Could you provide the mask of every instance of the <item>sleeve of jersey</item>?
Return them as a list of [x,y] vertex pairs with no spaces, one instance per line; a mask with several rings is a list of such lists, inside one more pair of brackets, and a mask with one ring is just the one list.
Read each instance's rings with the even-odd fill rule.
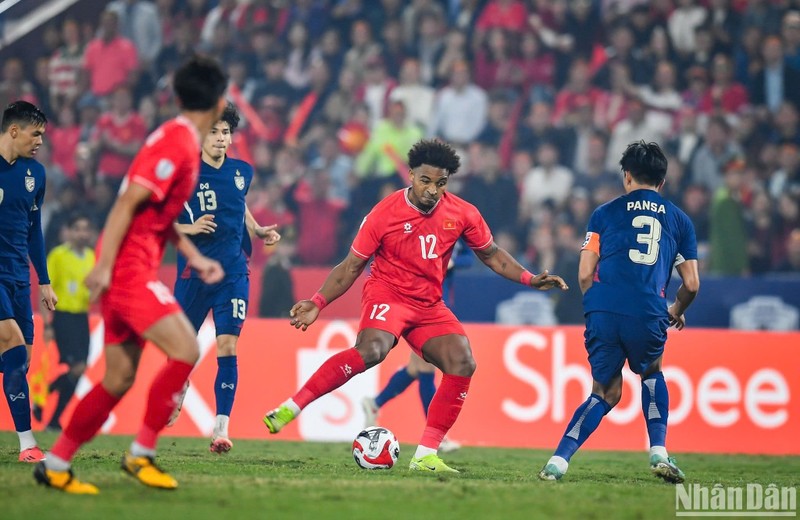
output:
[[687,260],[695,260],[698,258],[697,251],[697,243],[695,229],[690,219],[686,215],[682,215],[682,219],[683,227],[681,235],[681,240],[678,247],[678,253],[674,265],[676,266]]
[[138,184],[148,189],[152,194],[151,198],[157,202],[163,202],[174,180],[176,171],[182,159],[180,156],[182,151],[180,147],[175,148],[175,143],[179,142],[174,136],[170,139],[162,137],[151,143],[146,144],[130,167],[129,176],[129,182]]
[[364,218],[350,249],[354,255],[364,260],[369,260],[375,253],[380,245],[381,232],[376,228],[380,225],[381,217],[372,212]]
[[487,248],[494,242],[493,237],[488,225],[478,210],[473,206],[469,206],[464,213],[466,224],[462,235],[465,242],[470,249],[479,251]]
[[599,256],[600,254],[600,218],[597,209],[590,218],[585,239],[580,250],[587,250],[593,252]]

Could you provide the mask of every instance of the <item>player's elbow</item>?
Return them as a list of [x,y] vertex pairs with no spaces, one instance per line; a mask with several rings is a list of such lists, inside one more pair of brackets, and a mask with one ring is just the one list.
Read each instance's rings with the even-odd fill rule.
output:
[[684,279],[683,283],[685,290],[693,296],[696,296],[699,291],[700,286],[700,282],[699,277],[695,276],[687,277],[687,279]]

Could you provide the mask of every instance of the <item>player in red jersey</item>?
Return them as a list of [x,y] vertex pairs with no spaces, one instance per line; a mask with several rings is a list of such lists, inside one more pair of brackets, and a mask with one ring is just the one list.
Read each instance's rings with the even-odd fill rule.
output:
[[171,240],[206,283],[217,283],[225,274],[218,263],[201,255],[190,240],[176,231],[174,222],[194,189],[198,178],[201,139],[218,119],[225,105],[226,76],[214,60],[195,56],[174,73],[173,85],[181,111],[179,116],[163,124],[150,135],[131,165],[118,198],[108,217],[98,249],[98,262],[85,281],[94,301],[100,296],[105,327],[106,372],[103,379],[77,405],[69,423],[41,464],[36,465],[34,476],[38,482],[69,493],[98,494],[97,487],[74,479],[70,462],[79,448],[95,436],[112,410],[133,384],[145,341],[150,341],[167,355],[167,362],[152,382],[142,426],[130,448],[122,457],[122,469],[146,485],[164,489],[175,489],[178,483],[155,464],[156,442],[176,405],[175,396],[179,395],[199,355],[195,332],[169,290],[156,276],[167,240]]
[[561,278],[544,272],[535,276],[526,270],[506,251],[495,244],[489,228],[476,208],[457,196],[445,192],[449,178],[460,166],[459,158],[448,144],[433,140],[422,140],[414,145],[408,154],[411,186],[396,192],[379,202],[365,218],[346,258],[332,270],[320,290],[310,299],[297,302],[290,311],[292,325],[305,331],[315,320],[323,308],[348,290],[374,255],[370,274],[363,291],[361,315],[356,345],[329,358],[294,396],[266,415],[264,421],[270,432],[275,433],[292,420],[311,402],[343,385],[354,376],[381,362],[402,336],[419,356],[443,371],[441,383],[429,406],[426,426],[419,445],[410,463],[410,469],[433,472],[458,472],[442,462],[437,453],[440,443],[459,415],[476,365],[463,327],[442,299],[442,283],[456,242],[460,237],[487,266],[503,277],[542,290],[558,287],[566,291],[567,286]]

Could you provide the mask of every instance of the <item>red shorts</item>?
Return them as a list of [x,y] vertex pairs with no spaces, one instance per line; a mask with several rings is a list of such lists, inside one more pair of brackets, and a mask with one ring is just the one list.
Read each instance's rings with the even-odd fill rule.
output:
[[398,297],[395,293],[376,284],[372,284],[363,291],[359,331],[369,328],[379,329],[391,333],[397,338],[404,337],[416,354],[423,358],[422,347],[430,338],[451,334],[466,335],[464,328],[449,308],[441,300],[433,304],[423,304]]
[[134,342],[141,347],[146,342],[143,338],[144,332],[163,317],[182,311],[169,288],[156,278],[155,273],[132,274],[128,271],[124,277],[115,273],[110,287],[103,295],[101,300],[102,314],[105,330],[104,336],[106,345]]

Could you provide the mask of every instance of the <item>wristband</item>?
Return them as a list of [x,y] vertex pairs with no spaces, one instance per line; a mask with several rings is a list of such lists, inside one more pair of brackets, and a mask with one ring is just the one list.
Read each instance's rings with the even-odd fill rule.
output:
[[326,307],[328,302],[327,301],[319,292],[317,292],[312,296],[311,300],[319,309],[320,311]]
[[530,286],[531,281],[534,276],[532,273],[527,270],[523,270],[520,276],[520,281],[523,285]]

